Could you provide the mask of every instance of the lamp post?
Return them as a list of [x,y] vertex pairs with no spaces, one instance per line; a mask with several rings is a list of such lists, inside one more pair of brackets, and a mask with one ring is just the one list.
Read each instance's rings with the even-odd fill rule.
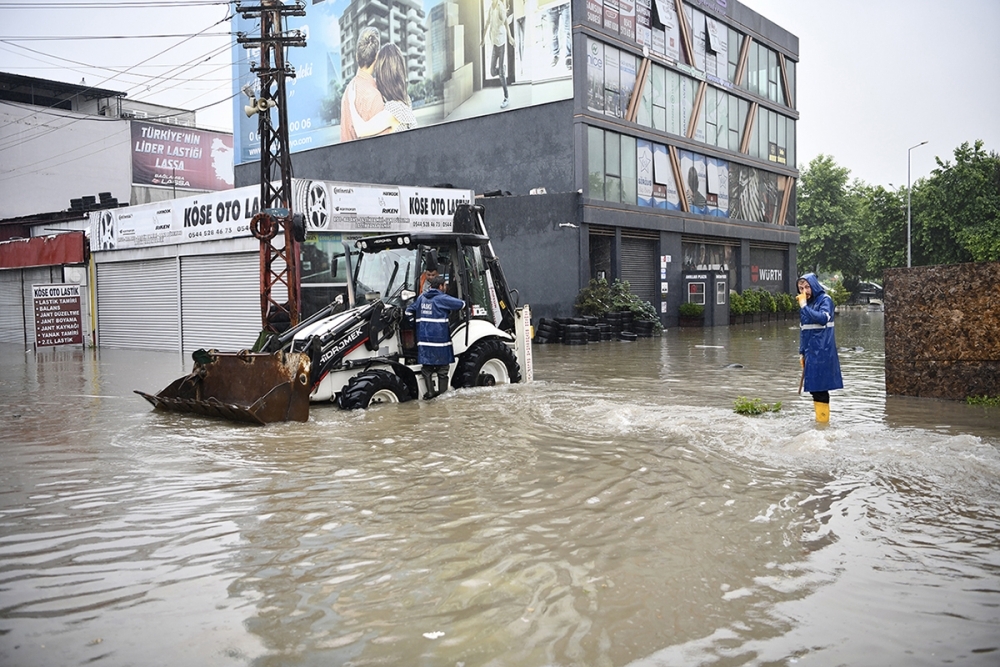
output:
[[912,150],[918,147],[928,143],[928,141],[924,141],[909,148],[908,150],[907,187],[907,268],[911,268],[911,198],[910,175],[910,155]]

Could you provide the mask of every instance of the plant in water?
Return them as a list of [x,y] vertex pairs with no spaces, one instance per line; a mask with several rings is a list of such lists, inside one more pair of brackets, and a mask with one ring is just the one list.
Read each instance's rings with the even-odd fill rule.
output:
[[1000,407],[1000,396],[987,396],[968,396],[966,399],[967,404],[972,405],[977,405],[993,407]]
[[740,395],[734,403],[734,411],[739,414],[744,415],[750,415],[750,416],[763,414],[769,412],[777,412],[781,409],[782,403],[778,402],[771,404],[764,403],[758,398],[749,399]]

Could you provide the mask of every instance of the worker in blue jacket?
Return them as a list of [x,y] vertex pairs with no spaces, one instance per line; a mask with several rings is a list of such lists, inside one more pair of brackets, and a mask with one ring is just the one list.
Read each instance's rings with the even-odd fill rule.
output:
[[834,303],[813,273],[807,273],[797,280],[798,293],[797,298],[800,309],[800,363],[803,369],[804,389],[812,394],[817,422],[825,423],[829,421],[829,390],[843,389],[843,383],[834,332]]
[[[448,386],[448,369],[454,358],[448,319],[449,311],[465,309],[465,302],[446,293],[446,279],[440,275],[429,278],[430,288],[416,299],[406,310],[408,316],[416,318],[417,360],[422,366],[421,371],[427,390],[423,398],[428,399],[444,393]],[[433,374],[437,374],[438,388],[434,391]]]

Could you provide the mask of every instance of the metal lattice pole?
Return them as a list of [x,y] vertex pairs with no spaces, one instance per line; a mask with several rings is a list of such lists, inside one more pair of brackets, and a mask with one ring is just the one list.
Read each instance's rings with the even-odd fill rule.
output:
[[[261,211],[251,221],[251,233],[260,240],[260,279],[262,327],[269,332],[279,332],[285,323],[293,326],[299,322],[300,280],[299,252],[292,222],[292,193],[286,96],[286,78],[295,76],[294,70],[285,60],[285,48],[289,46],[305,46],[305,37],[298,31],[286,32],[283,27],[285,16],[305,16],[305,4],[303,0],[287,6],[279,0],[261,0],[260,4],[248,5],[237,4],[236,9],[244,18],[260,18],[261,34],[259,38],[238,33],[237,42],[248,48],[260,48],[260,62],[250,69],[259,76],[260,88],[259,97],[251,97],[251,107],[255,108],[259,119]],[[285,285],[288,300],[280,303],[273,292],[278,285]]]

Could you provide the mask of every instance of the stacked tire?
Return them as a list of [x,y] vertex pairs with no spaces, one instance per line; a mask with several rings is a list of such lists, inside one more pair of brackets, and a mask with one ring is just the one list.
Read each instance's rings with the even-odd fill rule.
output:
[[638,337],[645,338],[652,337],[654,330],[654,322],[646,320],[635,320],[633,323],[633,330],[637,335]]
[[586,345],[590,341],[586,325],[580,324],[565,324],[563,327],[562,342],[566,345]]
[[561,342],[562,332],[562,325],[554,319],[541,318],[538,325],[535,330],[535,335],[533,342],[537,344],[557,343]]

